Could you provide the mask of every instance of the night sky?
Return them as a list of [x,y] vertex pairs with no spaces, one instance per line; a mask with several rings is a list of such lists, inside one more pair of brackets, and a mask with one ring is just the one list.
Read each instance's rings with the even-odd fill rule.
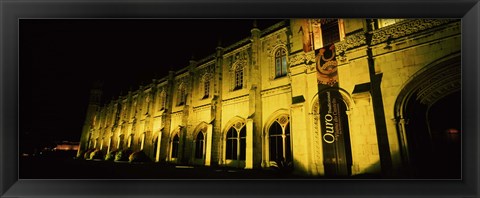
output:
[[[108,20],[88,19],[61,19],[53,20],[21,19],[19,27],[19,113],[20,147],[25,150],[64,140],[71,141],[79,141],[88,103],[90,89],[95,81],[103,81],[103,103],[117,98],[120,94],[124,95],[130,90],[136,90],[139,86],[151,83],[153,78],[159,79],[167,75],[169,70],[178,70],[189,65],[190,59],[198,60],[214,53],[220,39],[223,48],[249,36],[254,19],[201,19],[140,19],[128,20],[112,19]],[[270,19],[268,20],[257,20],[258,27],[263,30],[282,19]]]

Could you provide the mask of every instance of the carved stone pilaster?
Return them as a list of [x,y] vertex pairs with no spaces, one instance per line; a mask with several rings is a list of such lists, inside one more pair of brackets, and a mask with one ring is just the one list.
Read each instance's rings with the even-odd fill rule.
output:
[[314,148],[314,155],[315,159],[314,164],[319,165],[324,163],[320,160],[318,159],[323,159],[321,151],[323,149],[321,148],[322,144],[320,140],[321,140],[320,122],[319,103],[318,99],[314,102],[312,112],[313,118],[314,132],[313,136]]

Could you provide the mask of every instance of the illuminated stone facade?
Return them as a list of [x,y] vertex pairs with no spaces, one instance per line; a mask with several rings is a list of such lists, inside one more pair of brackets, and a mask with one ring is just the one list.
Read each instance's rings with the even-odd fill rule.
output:
[[[200,60],[194,61],[180,71],[171,71],[170,74],[104,105],[99,104],[101,90],[93,90],[82,135],[79,154],[96,147],[106,153],[114,150],[127,149],[144,152],[154,161],[189,165],[226,166],[250,169],[284,165],[292,168],[295,174],[316,176],[321,175],[334,176],[366,174],[401,175],[419,175],[425,163],[419,160],[429,152],[417,152],[416,144],[424,144],[407,124],[414,118],[410,104],[425,105],[427,109],[443,98],[460,91],[460,58],[461,28],[459,20],[439,19],[380,19],[376,20],[354,19],[290,19],[263,30],[251,28],[251,36],[228,47],[218,47],[215,53]],[[343,134],[327,127],[335,122],[331,114],[322,115],[322,102],[318,74],[321,51],[333,43],[336,61],[334,67],[329,68],[338,77],[329,77],[335,85],[326,83],[327,88],[337,95],[340,122],[336,122]],[[441,131],[432,135],[432,123],[427,119],[423,133],[429,134],[431,145],[439,145],[436,136],[444,138]],[[419,110],[420,114],[428,117],[428,110]],[[454,143],[453,149],[459,147],[459,143]],[[454,104],[454,108],[460,108],[460,104]],[[337,143],[341,135],[342,145]],[[336,146],[328,147],[333,141]],[[333,147],[336,151],[326,151]],[[446,134],[451,138],[456,135]],[[442,168],[453,168],[446,165]]]

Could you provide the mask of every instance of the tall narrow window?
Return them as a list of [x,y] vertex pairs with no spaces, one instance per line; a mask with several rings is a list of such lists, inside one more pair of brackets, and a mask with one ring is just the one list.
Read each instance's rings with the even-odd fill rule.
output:
[[276,78],[286,76],[287,72],[287,67],[286,54],[286,50],[282,48],[275,52],[275,76]]
[[226,159],[236,160],[237,159],[237,155],[238,135],[236,130],[232,127],[228,132],[227,134],[226,151]]
[[246,158],[246,127],[244,127],[240,130],[239,145],[239,160],[245,160]]
[[175,134],[175,135],[172,140],[171,158],[177,158],[178,156],[179,150],[178,152],[179,142],[179,138],[178,134]]
[[269,130],[270,161],[277,161],[290,162],[292,158],[291,154],[290,137],[289,121],[287,116],[282,116],[272,123]]
[[201,131],[200,131],[197,136],[195,142],[195,158],[198,159],[204,159],[205,151],[205,146],[204,133]]
[[235,70],[235,85],[234,90],[237,90],[242,88],[243,86],[243,74],[244,76],[243,68],[240,64]]
[[208,76],[205,76],[204,81],[204,94],[203,99],[204,99],[209,97],[210,89],[210,80]]
[[227,133],[226,142],[226,159],[233,160],[245,160],[246,158],[246,128],[243,123],[238,123],[231,127]]
[[325,19],[327,20],[323,20],[321,26],[322,34],[323,46],[326,46],[334,43],[340,41],[339,25],[338,20],[339,19]]

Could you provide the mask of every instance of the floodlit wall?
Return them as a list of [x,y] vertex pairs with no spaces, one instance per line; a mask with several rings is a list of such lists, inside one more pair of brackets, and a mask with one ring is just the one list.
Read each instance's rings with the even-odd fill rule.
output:
[[[188,66],[148,85],[144,86],[102,106],[93,98],[88,110],[80,144],[79,155],[89,149],[100,149],[105,153],[121,149],[142,150],[154,161],[213,166],[232,166],[242,168],[269,168],[277,163],[270,159],[269,128],[275,120],[283,115],[287,116],[290,129],[290,145],[283,145],[291,149],[294,174],[306,175],[325,175],[323,143],[321,128],[325,126],[319,119],[316,57],[319,49],[324,47],[317,36],[306,40],[304,35],[314,35],[320,25],[312,19],[291,19],[275,25],[265,30],[251,29],[252,36],[225,48],[219,46],[213,55],[197,61],[191,61]],[[352,162],[350,175],[380,173],[382,169],[380,155],[382,151],[378,141],[378,124],[371,94],[372,76],[382,75],[380,83],[383,111],[392,173],[402,168],[402,146],[399,142],[398,122],[394,111],[397,98],[405,84],[425,66],[446,57],[460,53],[460,21],[444,19],[432,20],[420,19],[394,20],[380,19],[374,25],[363,19],[340,19],[339,24],[339,41],[335,43],[338,77],[338,90],[347,108],[349,135]],[[246,159],[238,162],[226,159],[226,132],[237,123],[246,128]],[[276,53],[284,49],[288,66],[286,75],[276,76]],[[194,157],[199,132],[204,134],[205,155],[200,159]],[[178,158],[171,158],[173,136],[178,133],[180,138]],[[373,25],[377,28],[367,33],[368,25]],[[92,91],[92,96],[100,96],[98,89]],[[368,35],[372,35],[372,40],[366,40]],[[237,76],[240,69],[241,77]]]

